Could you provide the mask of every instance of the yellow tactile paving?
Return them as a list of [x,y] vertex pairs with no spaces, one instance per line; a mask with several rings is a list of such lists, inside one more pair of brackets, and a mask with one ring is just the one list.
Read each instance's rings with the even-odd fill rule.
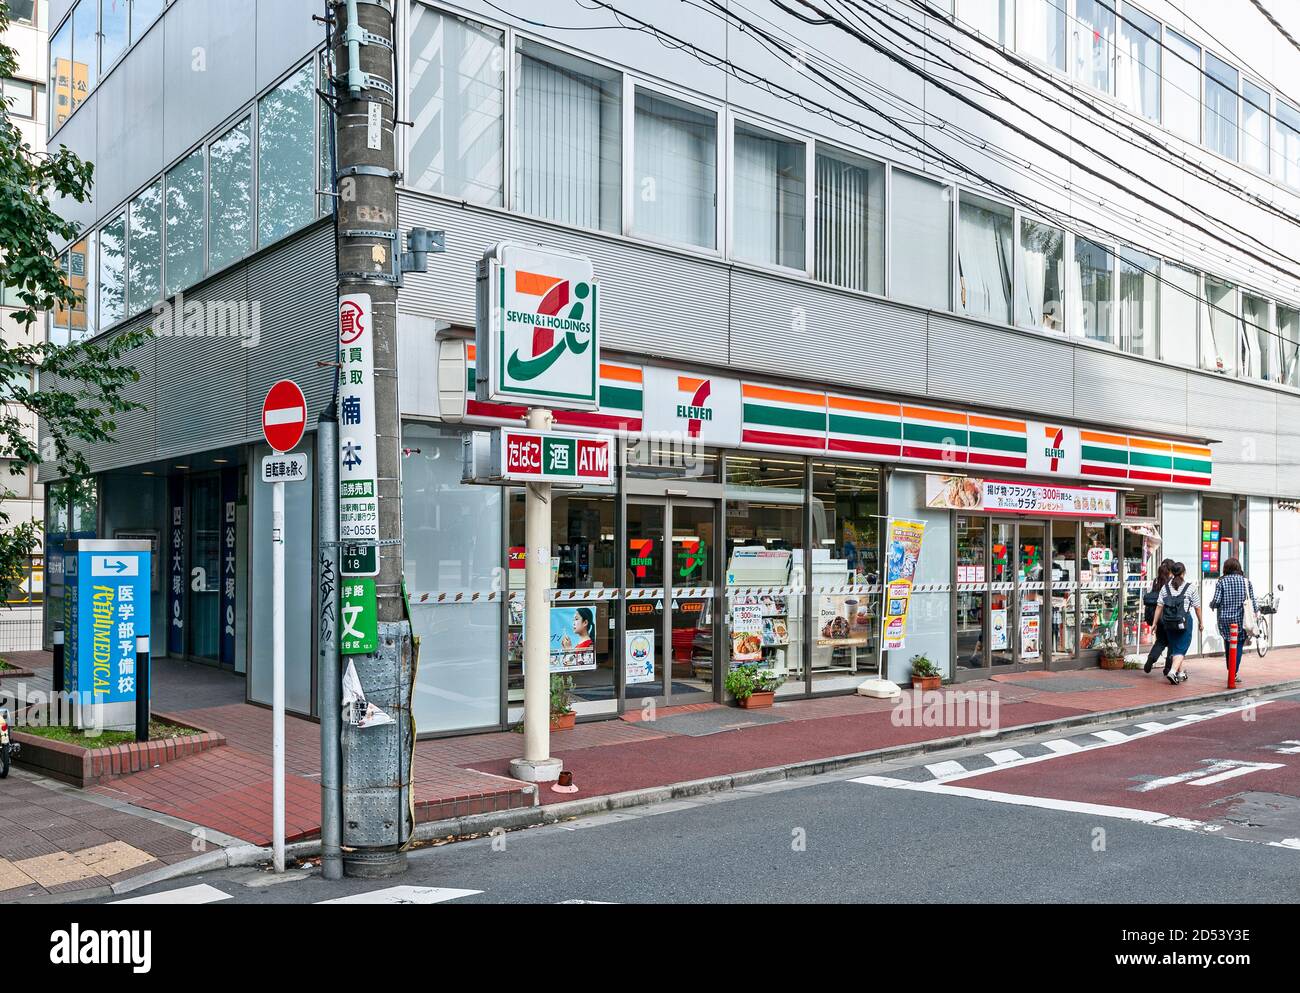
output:
[[73,852],[74,858],[82,865],[97,875],[109,877],[157,860],[151,855],[120,840]]
[[15,867],[32,878],[35,882],[47,888],[86,879],[98,875],[97,871],[82,865],[70,852],[60,852],[26,859],[14,863]]
[[0,858],[0,892],[17,887],[30,885],[34,882],[32,878],[7,859]]

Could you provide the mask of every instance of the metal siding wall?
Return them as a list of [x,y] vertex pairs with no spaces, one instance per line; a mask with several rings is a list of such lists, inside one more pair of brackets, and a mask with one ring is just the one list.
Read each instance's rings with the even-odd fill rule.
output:
[[[510,239],[538,242],[590,255],[601,282],[602,346],[690,361],[726,364],[729,357],[727,329],[728,268],[719,263],[694,259],[654,248],[580,233],[537,222],[403,194],[399,199],[400,224],[403,231],[417,225],[446,230],[447,253],[430,257],[428,274],[408,274],[402,298],[402,310],[473,326],[475,318],[475,271],[484,251],[498,241]],[[659,307],[647,315],[646,301],[655,301]]]
[[1074,361],[1074,396],[1076,417],[1103,425],[1124,426],[1135,430],[1162,431],[1178,434],[1198,433],[1188,427],[1188,394],[1190,375],[1186,371],[1091,347],[1076,347]]
[[324,26],[313,21],[312,17],[323,13],[324,7],[322,0],[256,0],[256,64],[255,87],[260,90],[271,84],[290,68],[300,62],[305,54],[324,42]]
[[[157,338],[157,376],[161,386],[156,401],[156,450],[162,458],[195,451],[198,440],[206,448],[242,443],[244,439],[243,420],[239,415],[239,404],[246,391],[249,349],[242,346],[238,338],[183,334]],[[246,299],[248,279],[242,268],[184,296],[186,308],[216,301],[237,302]]]
[[1277,483],[1277,493],[1283,496],[1300,497],[1300,398],[1288,395],[1278,395],[1276,399],[1276,430],[1275,440]]
[[1067,342],[956,319],[938,313],[929,315],[928,395],[936,398],[1003,406],[1012,411],[1058,417],[1073,417],[1075,407],[1073,393],[1075,350]]
[[98,144],[85,149],[70,139],[67,144],[84,157],[93,157],[96,167],[96,216],[101,218],[161,171],[166,163],[164,152],[164,31],[156,26],[124,59],[91,97],[96,103],[99,120]]
[[1188,409],[1188,433],[1212,438],[1221,443],[1214,445],[1214,491],[1277,495],[1276,440],[1277,410],[1274,392],[1215,376],[1189,376]]
[[248,350],[247,387],[244,412],[245,436],[252,441],[261,437],[261,408],[267,389],[279,379],[295,379],[307,399],[309,429],[332,396],[334,369],[316,367],[318,361],[335,361],[336,323],[336,292],[333,226],[323,224],[255,260],[248,268],[247,298],[261,304],[261,337],[258,346]]

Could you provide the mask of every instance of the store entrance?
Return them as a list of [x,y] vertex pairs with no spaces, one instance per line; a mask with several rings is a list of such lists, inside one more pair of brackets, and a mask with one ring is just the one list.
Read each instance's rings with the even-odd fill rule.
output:
[[1012,671],[1044,668],[1048,647],[1043,640],[1056,630],[1061,605],[1050,587],[1046,545],[1049,525],[1039,521],[962,516],[956,518],[957,574],[955,625],[959,678],[978,678],[991,670]]
[[651,697],[668,706],[713,701],[717,641],[715,599],[718,586],[718,507],[715,501],[683,498],[632,497],[628,500],[624,613],[624,646],[625,698],[630,708]]

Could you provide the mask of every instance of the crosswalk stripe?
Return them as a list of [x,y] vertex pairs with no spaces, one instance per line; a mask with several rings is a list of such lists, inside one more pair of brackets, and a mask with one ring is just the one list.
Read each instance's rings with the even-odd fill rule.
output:
[[1170,725],[1158,722],[1145,722],[1137,724],[1137,727],[1147,731],[1159,731],[1168,728]]
[[198,884],[189,886],[110,902],[117,904],[171,904],[194,905],[205,904],[232,899],[230,895],[208,884]]
[[965,773],[967,770],[957,761],[950,760],[932,764],[927,764],[926,768],[937,778]]
[[992,752],[986,753],[988,758],[999,765],[1023,759],[1024,757],[1021,753],[1013,749],[1005,749]]
[[1113,742],[1126,741],[1129,736],[1117,730],[1108,729],[1091,733],[1093,736],[1104,741]]
[[444,902],[478,894],[483,891],[476,890],[401,885],[316,902],[320,904],[384,904],[388,905],[409,904],[425,905]]
[[1061,754],[1076,752],[1082,750],[1082,746],[1066,739],[1055,739],[1042,742],[1045,747],[1056,753]]

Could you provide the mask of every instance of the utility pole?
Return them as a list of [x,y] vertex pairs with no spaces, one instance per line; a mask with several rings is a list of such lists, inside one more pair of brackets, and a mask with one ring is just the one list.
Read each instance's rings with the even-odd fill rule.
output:
[[320,659],[318,684],[321,746],[321,852],[322,877],[327,880],[339,880],[343,874],[341,843],[342,819],[340,779],[341,749],[341,673],[339,663],[337,629],[339,585],[338,566],[338,424],[336,403],[332,402],[319,416],[317,432],[317,480],[319,547],[317,559],[318,605],[318,636]]
[[[342,754],[343,864],[348,876],[390,876],[405,869],[403,846],[410,836],[408,797],[413,736],[409,708],[413,644],[402,591],[401,434],[397,371],[397,300],[402,264],[397,223],[397,167],[395,147],[395,48],[393,0],[330,0],[336,145],[338,290],[340,303],[339,532],[343,593],[339,638],[344,670],[353,663],[367,698],[394,720],[376,728],[344,725]],[[368,624],[377,634],[372,651],[357,651],[351,634]],[[397,769],[383,758],[398,754]]]

